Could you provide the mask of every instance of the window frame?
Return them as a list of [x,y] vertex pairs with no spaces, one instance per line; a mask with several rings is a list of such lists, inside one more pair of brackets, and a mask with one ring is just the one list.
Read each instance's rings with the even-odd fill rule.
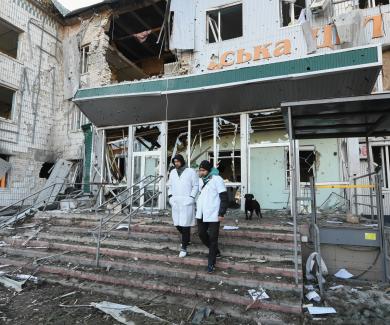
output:
[[[80,47],[80,74],[83,75],[88,74],[89,72],[88,67],[90,48],[90,43],[89,43]],[[87,64],[85,67],[85,63]],[[85,50],[88,49],[88,51]]]
[[370,144],[370,151],[369,153],[372,159],[371,160],[371,168],[375,169],[375,165],[373,148],[379,148],[379,151],[382,167],[381,166],[382,180],[383,184],[382,189],[388,191],[390,190],[390,143],[375,143],[375,142]]
[[1,89],[2,88],[5,88],[13,92],[12,97],[10,114],[10,118],[7,118],[0,116],[0,121],[6,122],[11,123],[9,122],[14,122],[15,114],[15,105],[17,90],[13,88],[5,86],[6,85],[0,84]]
[[16,53],[15,57],[4,52],[0,50],[0,54],[6,56],[11,59],[13,60],[17,60],[18,62],[20,55],[20,38],[24,31],[19,28],[8,21],[3,19],[0,16],[0,23],[4,25],[8,28],[16,33],[17,33],[17,38],[16,43],[17,47],[16,49]]
[[[234,39],[237,39],[244,36],[244,6],[243,1],[236,1],[238,2],[231,3],[215,8],[213,8],[206,10],[206,44],[215,44]],[[221,34],[222,31],[220,27],[221,23],[221,10],[232,7],[234,7],[235,6],[241,6],[242,23],[241,30],[242,28],[242,33],[240,36],[231,38],[224,40],[222,39]],[[213,36],[215,40],[215,42],[210,42],[210,25],[210,14],[211,12],[215,12],[218,11],[218,19],[219,31],[219,35],[214,34],[218,31],[213,31]],[[218,40],[217,36],[219,36]],[[218,26],[215,27],[218,28]]]
[[[296,14],[295,16],[295,3],[290,3],[289,10],[289,14],[291,20],[291,7],[293,7],[294,9],[294,14],[292,24],[290,21],[290,24],[284,25],[283,16],[283,3],[287,3],[286,4],[289,2],[283,0],[279,0],[279,8],[280,24],[280,28],[286,28],[299,25],[298,24],[298,19],[295,18]],[[305,6],[306,10],[308,8],[306,5],[306,1],[303,2],[305,2]]]

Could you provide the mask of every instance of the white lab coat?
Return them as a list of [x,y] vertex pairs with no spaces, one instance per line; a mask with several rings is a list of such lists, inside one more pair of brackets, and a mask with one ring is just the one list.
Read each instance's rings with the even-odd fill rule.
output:
[[200,180],[199,183],[200,194],[197,200],[197,204],[196,219],[203,219],[204,222],[218,222],[218,216],[221,201],[219,195],[221,193],[227,191],[223,179],[218,175],[213,175],[206,185],[203,188],[203,180]]
[[170,174],[167,186],[168,186],[168,195],[172,195],[169,201],[172,208],[172,217],[174,225],[177,226],[187,227],[195,225],[195,198],[199,189],[199,178],[195,171],[190,168],[186,168],[182,173],[180,177],[179,176],[176,169],[172,170]]

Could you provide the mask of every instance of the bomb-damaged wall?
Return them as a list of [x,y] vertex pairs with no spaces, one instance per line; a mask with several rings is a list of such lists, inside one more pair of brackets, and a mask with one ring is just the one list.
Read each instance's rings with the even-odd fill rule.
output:
[[0,118],[0,154],[6,157],[12,167],[7,176],[4,188],[0,188],[0,206],[10,204],[39,189],[43,186],[45,179],[39,179],[39,172],[44,162],[49,161],[55,161],[57,156],[53,148],[54,137],[53,130],[55,122],[54,116],[62,104],[62,72],[61,25],[48,14],[37,7],[31,2],[26,0],[21,1],[2,0],[0,4],[0,18],[12,30],[18,34],[15,44],[17,44],[17,54],[13,57],[3,51],[0,55],[0,86],[14,91],[12,105],[12,113],[9,118]]

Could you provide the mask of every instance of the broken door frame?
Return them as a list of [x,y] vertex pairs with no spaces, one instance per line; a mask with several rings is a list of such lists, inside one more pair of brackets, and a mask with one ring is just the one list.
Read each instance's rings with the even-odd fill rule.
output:
[[[129,126],[128,145],[128,157],[129,161],[127,171],[130,176],[132,177],[128,177],[128,187],[132,187],[134,176],[134,167],[135,157],[159,156],[159,175],[163,176],[160,182],[159,187],[162,194],[159,196],[157,208],[160,209],[166,209],[166,194],[167,170],[167,135],[168,123],[165,121],[155,123],[150,123],[131,125]],[[154,151],[136,152],[133,150],[133,146],[135,138],[135,131],[137,126],[147,126],[150,125],[160,125],[160,144],[161,146],[159,150]],[[143,197],[141,197],[140,202],[143,202]]]

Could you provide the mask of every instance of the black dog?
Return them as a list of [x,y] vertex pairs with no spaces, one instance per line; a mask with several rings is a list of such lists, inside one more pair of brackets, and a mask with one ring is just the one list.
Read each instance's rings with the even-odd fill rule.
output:
[[246,220],[252,220],[252,216],[254,211],[259,218],[262,218],[261,208],[259,203],[258,201],[254,199],[254,195],[250,194],[247,194],[244,196],[245,200],[245,208]]

